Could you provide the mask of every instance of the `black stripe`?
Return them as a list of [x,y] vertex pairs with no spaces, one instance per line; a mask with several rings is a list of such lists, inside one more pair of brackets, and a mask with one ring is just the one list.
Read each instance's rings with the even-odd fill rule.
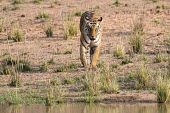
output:
[[86,48],[86,47],[81,40],[81,44]]
[[85,43],[86,42],[88,44],[89,44],[86,39],[84,36]]
[[99,39],[96,41],[94,42],[96,43],[100,40],[100,36]]

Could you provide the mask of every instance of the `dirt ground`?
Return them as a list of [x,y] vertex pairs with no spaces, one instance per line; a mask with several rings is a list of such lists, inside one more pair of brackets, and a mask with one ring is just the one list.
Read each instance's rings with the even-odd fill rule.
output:
[[[161,9],[155,8],[160,5],[170,6],[170,1],[166,0],[155,2],[148,0],[119,0],[119,2],[123,4],[117,7],[113,4],[114,0],[66,0],[57,0],[59,4],[57,4],[52,9],[50,4],[55,2],[55,0],[45,0],[40,4],[33,4],[31,0],[24,0],[23,4],[15,5],[21,8],[18,10],[1,10],[5,6],[14,7],[11,1],[3,0],[0,4],[0,22],[4,21],[6,30],[0,33],[0,55],[3,56],[3,53],[10,52],[13,57],[25,53],[29,53],[25,56],[31,63],[33,71],[21,73],[22,85],[19,89],[40,89],[46,87],[48,79],[57,77],[58,75],[61,80],[68,76],[74,79],[83,76],[85,70],[80,63],[79,52],[80,41],[79,43],[80,31],[78,35],[68,40],[64,39],[64,26],[67,22],[65,19],[69,13],[74,15],[77,12],[83,12],[89,10],[95,10],[97,14],[103,17],[102,25],[103,27],[103,33],[101,50],[99,60],[99,62],[103,62],[107,65],[116,63],[121,64],[122,59],[117,58],[113,56],[113,51],[116,46],[121,44],[124,46],[126,53],[125,57],[129,57],[128,50],[129,52],[129,41],[130,33],[132,30],[132,22],[136,19],[144,14],[145,30],[145,34],[142,36],[144,45],[144,54],[149,60],[149,62],[140,61],[139,58],[143,55],[137,54],[133,57],[133,62],[125,65],[121,65],[120,68],[114,70],[117,75],[124,78],[130,72],[142,64],[153,70],[159,70],[163,71],[166,70],[166,62],[154,63],[155,55],[160,51],[166,53],[167,49],[164,43],[165,38],[168,37],[168,33],[170,29],[170,8]],[[127,101],[146,102],[156,102],[156,95],[154,90],[153,92],[147,91],[143,91],[129,90],[121,85],[119,93],[115,94],[102,94],[101,98],[110,102],[115,102],[119,101],[123,102]],[[7,40],[7,35],[11,28],[16,28],[14,27],[19,24],[24,34],[24,42],[15,42],[11,40]],[[79,92],[75,83],[70,85],[59,85],[57,87],[66,89],[67,95],[65,98],[72,100],[79,98]],[[10,75],[0,75],[0,91],[17,89],[7,85],[10,80]],[[73,62],[78,64],[78,68],[67,72],[55,72],[55,68],[62,65],[67,65]],[[48,61],[53,58],[55,63],[55,64],[50,67],[49,71],[45,72],[39,71],[38,69],[41,64]],[[43,27],[48,24],[52,24],[54,31],[53,37],[47,38]],[[44,19],[35,19],[39,12],[43,12],[50,15],[52,18]],[[73,54],[64,54],[54,55],[54,52],[59,51],[63,53],[68,50],[72,50]],[[80,16],[73,16],[73,21],[78,27],[79,25]],[[0,57],[0,61],[4,58]],[[158,23],[152,21],[154,21],[160,22]]]

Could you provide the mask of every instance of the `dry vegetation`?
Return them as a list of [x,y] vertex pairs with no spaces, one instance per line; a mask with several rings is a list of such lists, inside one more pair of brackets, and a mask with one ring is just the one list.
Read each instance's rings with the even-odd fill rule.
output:
[[[0,71],[0,101],[6,101],[13,104],[20,103],[39,103],[44,102],[48,105],[53,105],[56,101],[57,103],[71,101],[96,102],[100,101],[117,102],[168,102],[170,93],[170,21],[169,14],[170,16],[170,2],[165,0],[114,0],[99,0],[88,2],[84,0],[79,1],[75,0],[49,0],[0,0]],[[94,10],[103,17],[103,34],[102,43],[99,61],[96,69],[91,70],[83,68],[81,65],[79,55],[79,41],[80,33],[78,28],[80,17],[83,11]],[[19,87],[16,91],[15,87]]]

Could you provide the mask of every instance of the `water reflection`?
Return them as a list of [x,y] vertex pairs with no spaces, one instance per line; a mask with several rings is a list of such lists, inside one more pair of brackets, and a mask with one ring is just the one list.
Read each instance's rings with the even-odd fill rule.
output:
[[0,113],[170,113],[170,104],[165,104],[147,103],[123,103],[105,104],[92,104],[74,103],[68,103],[66,104],[61,104],[49,107],[47,107],[43,105],[32,105],[28,106],[24,105],[16,105],[0,104]]

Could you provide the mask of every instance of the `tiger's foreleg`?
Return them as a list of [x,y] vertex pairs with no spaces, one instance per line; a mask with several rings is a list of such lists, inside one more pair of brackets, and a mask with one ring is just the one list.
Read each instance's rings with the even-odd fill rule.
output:
[[96,66],[97,62],[100,50],[100,45],[93,47],[91,47],[90,52],[90,57],[91,65],[94,69]]
[[84,67],[88,67],[89,65],[89,61],[88,63],[87,57],[88,49],[81,44],[80,45],[80,58],[81,62]]

